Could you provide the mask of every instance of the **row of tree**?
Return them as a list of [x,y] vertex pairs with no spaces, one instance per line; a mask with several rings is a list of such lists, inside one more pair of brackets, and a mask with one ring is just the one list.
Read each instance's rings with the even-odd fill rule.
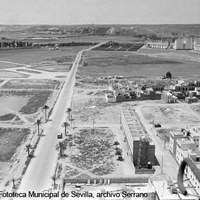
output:
[[6,48],[7,47],[12,48],[27,47],[32,47],[33,45],[34,44],[30,42],[16,41],[9,42],[7,41],[3,41],[1,42],[0,40],[0,48]]

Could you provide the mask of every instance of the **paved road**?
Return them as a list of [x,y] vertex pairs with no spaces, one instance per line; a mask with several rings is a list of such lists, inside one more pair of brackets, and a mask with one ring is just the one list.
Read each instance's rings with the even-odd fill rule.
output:
[[[160,138],[156,136],[157,133],[154,127],[150,124],[146,123],[146,121],[141,111],[141,107],[143,106],[137,106],[135,110],[136,110],[137,114],[139,114],[140,119],[147,131],[149,135],[153,141],[156,147],[155,154],[160,164],[160,168],[162,168],[162,156],[163,158],[163,173],[168,176],[166,177],[171,177],[172,180],[176,180],[177,179],[178,165],[177,163],[169,151],[169,150],[164,147],[164,143]],[[160,175],[158,172],[156,173]],[[162,172],[161,170],[160,172]]]
[[83,52],[90,50],[102,44],[100,44],[95,46],[88,49],[83,50],[78,53],[74,62],[71,70],[68,76],[55,106],[51,117],[52,121],[49,121],[47,124],[43,125],[45,135],[41,139],[37,148],[35,152],[35,158],[33,158],[23,178],[20,186],[18,192],[25,192],[32,191],[41,192],[50,188],[52,183],[51,177],[54,173],[57,161],[58,156],[58,152],[55,148],[58,142],[56,136],[59,131],[63,129],[61,125],[67,117],[66,109],[70,107],[73,91],[75,84],[75,78],[78,66],[82,56]]

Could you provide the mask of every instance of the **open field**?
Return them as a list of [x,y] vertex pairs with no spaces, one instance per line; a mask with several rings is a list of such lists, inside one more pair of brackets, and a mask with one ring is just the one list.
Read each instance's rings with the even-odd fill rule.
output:
[[0,112],[0,116],[8,114],[12,112],[18,112],[21,108],[27,104],[29,98],[26,96],[19,96],[8,94],[4,95],[1,93],[2,96],[0,98],[0,108],[1,106]]
[[41,72],[28,69],[18,69],[15,71],[21,72],[25,72],[35,74],[41,74]]
[[16,149],[21,143],[28,135],[30,133],[29,129],[21,129],[7,128],[9,129],[4,128],[0,128],[0,162],[8,162],[14,154],[16,150]]
[[[69,149],[66,147],[70,147],[73,142],[72,141],[72,137],[69,136],[68,139],[63,140],[63,146],[66,150],[67,151],[63,151],[69,156],[70,163],[77,168],[79,168],[83,170],[89,170],[90,173],[98,175],[105,175],[109,174],[113,171],[115,167],[114,160],[115,154],[114,137],[112,133],[109,129],[96,129],[95,130],[89,129],[81,129],[75,133],[75,146],[74,146]],[[74,173],[73,176],[75,175]]]
[[37,65],[32,66],[31,68],[34,69],[41,70],[49,72],[69,72],[71,68],[71,65],[73,64],[66,63],[58,64],[54,62],[56,61],[51,61],[53,62],[49,62],[45,63],[43,62]]
[[144,55],[140,55],[132,53],[112,52],[93,51],[86,54],[84,60],[84,66],[80,70],[80,74],[87,76],[96,77],[106,76],[111,75],[121,75],[127,77],[156,77],[165,75],[167,71],[170,71],[175,78],[180,76],[187,77],[193,77],[197,78],[200,77],[199,68],[199,63],[190,61],[181,60],[170,58],[161,58],[151,57]]
[[147,55],[154,57],[164,58],[169,59],[174,59],[190,61],[200,62],[200,54],[198,52],[183,50],[176,50],[158,49],[153,49],[143,48],[139,50],[138,49],[138,54],[139,53]]
[[179,127],[184,127],[188,124],[196,124],[200,123],[200,118],[192,111],[188,105],[184,103],[185,104],[175,104],[167,105],[169,104],[157,105],[150,105],[148,106],[147,104],[142,106],[141,109],[142,113],[144,117],[149,123],[153,121],[154,119],[154,123],[158,123],[165,127],[170,128]]
[[6,69],[16,67],[22,67],[24,66],[19,64],[19,65],[9,63],[1,62],[1,59],[0,61],[0,69]]
[[41,80],[27,79],[29,80],[23,79],[13,79],[8,82],[1,88],[6,89],[36,89],[34,90],[41,89],[55,89],[59,87],[60,83],[59,81],[53,80],[44,80],[46,79]]
[[47,100],[52,92],[50,91],[33,91],[35,92],[28,94],[32,96],[31,97],[28,101],[28,102],[25,106],[20,109],[20,112],[23,114],[27,114],[25,115],[32,114],[33,114],[37,112],[39,108],[43,107],[45,104]]
[[64,57],[68,57],[68,55],[71,60],[72,56],[75,58],[76,54],[82,49],[83,49],[87,48],[83,46],[84,47],[71,47],[65,48],[61,50],[57,50],[39,49],[16,49],[0,50],[0,60],[8,61],[18,63],[25,64],[29,64],[40,61],[47,60],[57,59],[64,56]]
[[0,103],[1,107],[0,114],[1,116],[14,112],[20,112],[23,114],[32,114],[38,111],[39,108],[45,105],[46,102],[52,92],[50,91],[44,90],[46,91],[38,91],[35,90],[31,91],[13,91],[1,92],[1,95],[4,95],[0,97]]
[[0,78],[26,78],[30,76],[28,75],[26,75],[11,71],[5,70],[0,70]]

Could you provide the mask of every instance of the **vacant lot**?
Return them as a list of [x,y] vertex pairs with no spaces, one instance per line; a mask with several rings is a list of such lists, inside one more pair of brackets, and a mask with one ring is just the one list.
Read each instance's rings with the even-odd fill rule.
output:
[[172,58],[166,58],[150,57],[146,55],[142,55],[131,53],[117,52],[113,52],[93,51],[86,54],[84,60],[84,66],[80,70],[81,74],[96,77],[112,75],[120,75],[128,77],[156,77],[165,75],[167,71],[171,71],[174,77],[181,76],[185,77],[189,77],[200,76],[199,69],[199,63],[190,61],[183,60]]
[[21,94],[21,96],[10,94],[3,94],[1,93],[2,96],[0,98],[0,108],[1,106],[0,112],[0,116],[2,116],[8,114],[12,112],[18,112],[21,108],[27,104],[29,97],[27,96],[22,96]]
[[40,74],[41,72],[27,69],[19,69],[16,71],[21,72],[25,72],[35,74]]
[[178,127],[184,127],[188,124],[196,124],[200,122],[199,117],[193,113],[193,111],[187,105],[183,104],[177,105],[178,104],[166,105],[163,104],[163,106],[145,106],[145,105],[141,107],[141,110],[145,119],[149,121],[150,122],[154,121],[156,123],[160,123],[162,126],[169,127],[169,128],[177,126]]
[[11,71],[4,70],[0,70],[0,78],[26,78],[30,76],[28,75],[26,75]]
[[3,62],[0,58],[0,69],[4,69],[16,67],[23,67],[23,65],[18,65],[10,63],[7,63]]
[[23,79],[13,79],[6,83],[3,87],[3,89],[54,89],[58,87],[60,83],[59,81],[53,80],[47,80],[43,79],[45,80],[27,79],[29,80]]
[[14,154],[16,150],[16,149],[30,132],[30,130],[29,129],[25,129],[7,128],[0,128],[0,162],[8,162]]
[[96,130],[88,129],[81,129],[76,135],[76,137],[75,142],[79,151],[79,155],[72,155],[70,158],[72,163],[76,166],[83,169],[93,169],[92,173],[99,175],[101,175],[109,173],[113,170],[114,166],[114,162],[112,160],[115,154],[113,143],[114,143],[114,138],[112,132],[108,130],[104,129],[94,129]]
[[32,66],[33,69],[41,70],[51,72],[66,72],[70,71],[72,64],[66,63],[67,64],[63,63],[65,64],[61,63],[63,64],[58,64],[54,62],[50,62],[46,63],[41,63],[37,65]]
[[86,47],[70,47],[62,50],[57,50],[39,49],[17,49],[1,50],[0,56],[0,60],[8,61],[23,64],[29,64],[35,62],[46,60],[52,60],[53,58],[57,58],[65,56],[76,56],[77,53],[82,49],[88,48]]
[[33,90],[31,91],[10,91],[0,93],[2,95],[0,98],[0,104],[1,108],[0,113],[1,116],[14,112],[20,112],[23,114],[32,114],[38,111],[39,108],[44,106],[47,100],[52,92],[50,91],[45,90],[43,91],[39,90],[37,91]]
[[151,56],[163,58],[178,59],[182,60],[193,61],[200,62],[200,54],[198,52],[194,52],[183,50],[174,50],[158,49],[147,49],[143,48],[138,51],[139,53]]
[[43,107],[48,99],[50,95],[53,92],[49,91],[34,91],[28,95],[32,95],[31,96],[28,101],[28,102],[25,106],[21,108],[20,112],[23,114],[33,114],[37,112],[39,108]]

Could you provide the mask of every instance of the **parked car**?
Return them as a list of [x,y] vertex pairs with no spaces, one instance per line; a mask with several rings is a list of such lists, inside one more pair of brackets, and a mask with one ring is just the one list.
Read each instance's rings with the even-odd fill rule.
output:
[[58,134],[57,135],[57,139],[62,139],[63,137],[62,133]]
[[162,126],[159,124],[154,124],[155,129],[156,128],[160,128]]

